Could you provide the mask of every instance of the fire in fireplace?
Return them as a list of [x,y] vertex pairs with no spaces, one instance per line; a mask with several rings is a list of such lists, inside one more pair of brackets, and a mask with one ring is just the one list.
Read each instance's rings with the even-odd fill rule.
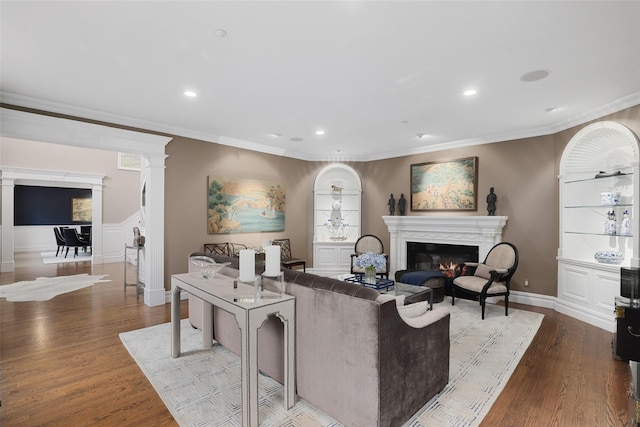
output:
[[467,262],[478,262],[478,246],[458,245],[433,243],[413,242],[407,242],[407,269],[412,270],[440,270],[448,277],[453,277],[457,268]]

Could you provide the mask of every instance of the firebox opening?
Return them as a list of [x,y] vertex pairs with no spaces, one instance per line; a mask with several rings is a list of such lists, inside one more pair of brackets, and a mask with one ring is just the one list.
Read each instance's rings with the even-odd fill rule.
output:
[[453,277],[458,266],[462,266],[466,262],[478,262],[478,246],[415,242],[407,242],[407,269],[413,271],[436,270],[440,270],[448,277]]

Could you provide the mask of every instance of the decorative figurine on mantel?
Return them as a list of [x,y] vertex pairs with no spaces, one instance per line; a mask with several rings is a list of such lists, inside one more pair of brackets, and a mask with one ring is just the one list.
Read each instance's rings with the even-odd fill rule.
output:
[[392,216],[394,215],[395,211],[396,200],[395,199],[393,195],[393,193],[391,193],[390,196],[390,198],[388,202],[389,210],[389,215]]
[[404,216],[406,212],[406,200],[403,192],[401,195],[399,201],[398,200],[399,214],[402,216]]
[[494,187],[490,187],[490,192],[487,196],[486,200],[487,204],[488,215],[491,216],[495,216],[496,208],[497,195],[494,192]]

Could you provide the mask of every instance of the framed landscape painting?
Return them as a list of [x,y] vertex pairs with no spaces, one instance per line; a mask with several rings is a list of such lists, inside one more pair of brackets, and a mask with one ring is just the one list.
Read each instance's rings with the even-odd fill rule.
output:
[[92,222],[92,198],[72,198],[72,219],[71,217],[72,222]]
[[285,186],[278,183],[249,179],[209,176],[208,180],[207,203],[207,234],[219,234],[261,232],[284,231],[285,209]]
[[414,164],[410,166],[411,192],[411,211],[477,211],[477,157],[470,157],[455,160]]

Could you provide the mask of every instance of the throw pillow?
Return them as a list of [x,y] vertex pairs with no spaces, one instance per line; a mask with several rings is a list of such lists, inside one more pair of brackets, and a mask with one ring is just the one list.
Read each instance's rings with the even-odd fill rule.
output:
[[491,275],[490,270],[491,272],[492,268],[482,263],[478,264],[478,265],[474,274],[474,276],[483,278],[487,279],[491,279]]
[[399,307],[397,307],[398,312],[402,318],[412,318],[420,316],[424,314],[428,311],[428,301],[420,302]]

